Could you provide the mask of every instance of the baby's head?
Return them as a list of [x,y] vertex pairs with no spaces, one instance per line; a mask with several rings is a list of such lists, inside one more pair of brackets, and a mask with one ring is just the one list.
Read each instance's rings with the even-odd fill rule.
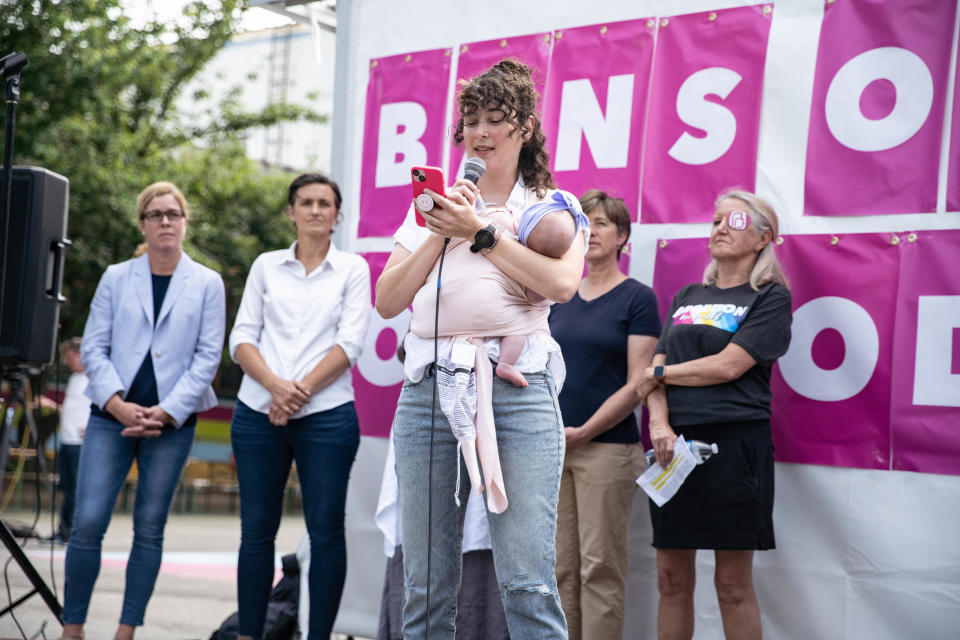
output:
[[553,258],[558,258],[564,255],[570,247],[576,235],[576,225],[573,217],[567,209],[548,213],[534,226],[527,239],[527,246],[534,251],[543,255]]

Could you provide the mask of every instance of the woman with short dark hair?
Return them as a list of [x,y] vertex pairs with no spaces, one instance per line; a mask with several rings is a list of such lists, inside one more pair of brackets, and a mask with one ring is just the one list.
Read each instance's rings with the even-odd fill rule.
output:
[[282,515],[284,492],[292,462],[296,463],[311,551],[309,577],[310,609],[309,640],[328,639],[338,610],[346,571],[344,516],[348,478],[360,440],[350,369],[361,353],[370,311],[370,274],[364,258],[338,249],[330,241],[341,203],[338,185],[322,174],[302,174],[289,186],[287,214],[296,227],[297,239],[290,248],[261,254],[251,267],[230,341],[230,352],[244,372],[231,427],[231,441],[236,460],[241,506],[241,543],[238,562],[239,638],[261,638],[274,571],[274,543]]
[[621,638],[623,628],[627,558],[627,529],[636,488],[635,479],[643,471],[643,453],[634,409],[640,404],[636,389],[651,358],[661,329],[656,297],[651,288],[621,273],[617,262],[630,233],[630,214],[623,201],[598,190],[589,190],[579,200],[589,220],[591,232],[586,255],[587,273],[571,301],[551,307],[550,330],[562,349],[569,377],[558,399],[565,424],[566,452],[562,469],[557,526],[557,580],[571,640]]

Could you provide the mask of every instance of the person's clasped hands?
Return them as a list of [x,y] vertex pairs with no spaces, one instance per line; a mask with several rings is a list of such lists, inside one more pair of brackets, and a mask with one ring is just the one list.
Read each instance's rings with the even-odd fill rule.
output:
[[290,417],[297,413],[310,399],[312,392],[301,382],[277,378],[268,388],[274,400],[269,409],[268,416],[271,423],[276,426],[282,426],[286,425]]
[[112,415],[125,427],[120,434],[127,437],[154,438],[159,437],[162,433],[162,429],[165,424],[172,423],[172,417],[157,405],[150,407],[144,407],[138,404],[124,401],[119,394],[112,396],[104,408]]

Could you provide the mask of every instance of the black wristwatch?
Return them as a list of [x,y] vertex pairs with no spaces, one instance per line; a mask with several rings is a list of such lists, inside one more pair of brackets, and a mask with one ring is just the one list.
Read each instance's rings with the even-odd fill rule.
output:
[[485,227],[478,230],[475,234],[473,243],[470,247],[471,252],[476,253],[486,249],[490,249],[496,244],[497,240],[496,234],[497,226],[493,224],[490,224]]
[[665,369],[664,365],[658,365],[654,367],[653,377],[657,380],[662,382],[665,376]]

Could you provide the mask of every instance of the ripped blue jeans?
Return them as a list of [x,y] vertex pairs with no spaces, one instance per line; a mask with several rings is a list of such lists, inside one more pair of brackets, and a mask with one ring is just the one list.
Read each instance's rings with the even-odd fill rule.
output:
[[[487,513],[497,576],[510,635],[514,638],[567,639],[566,623],[558,595],[555,573],[556,516],[561,469],[565,451],[565,440],[553,379],[549,372],[525,374],[530,386],[521,389],[493,376],[493,402],[499,452],[509,506],[503,514]],[[427,638],[427,614],[428,550],[430,554],[429,639],[438,640],[455,638],[456,599],[461,577],[461,545],[463,521],[470,484],[464,481],[460,489],[461,508],[453,501],[458,465],[464,465],[457,453],[456,441],[438,403],[434,437],[431,540],[428,546],[428,480],[430,476],[430,416],[434,379],[429,373],[418,383],[404,383],[393,426],[403,545],[406,600],[403,612],[404,639]]]

